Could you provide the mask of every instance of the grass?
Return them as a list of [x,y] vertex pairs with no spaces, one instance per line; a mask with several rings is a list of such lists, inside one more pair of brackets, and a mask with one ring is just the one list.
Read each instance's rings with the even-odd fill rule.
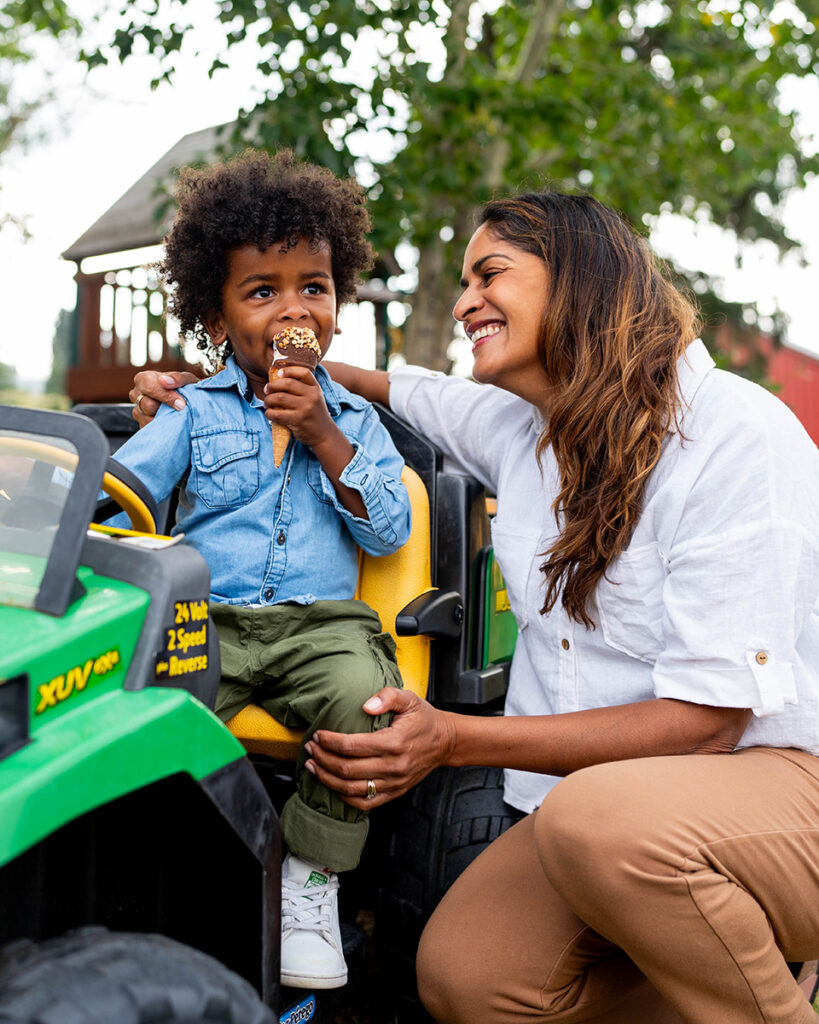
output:
[[17,389],[0,389],[0,405],[7,405],[31,408],[46,409],[65,411],[71,408],[71,401],[67,396],[60,394],[45,393],[35,394]]

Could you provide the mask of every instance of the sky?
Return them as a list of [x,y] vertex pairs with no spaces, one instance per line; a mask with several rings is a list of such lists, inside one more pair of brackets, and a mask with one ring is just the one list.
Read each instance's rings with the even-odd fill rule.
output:
[[[63,251],[184,134],[234,119],[239,109],[254,102],[254,61],[237,49],[229,68],[208,79],[204,61],[193,59],[190,46],[172,83],[151,92],[148,86],[154,66],[147,58],[99,69],[87,76],[75,62],[66,61],[58,49],[45,54],[44,64],[52,68],[57,97],[43,119],[47,140],[6,156],[0,169],[0,210],[25,217],[31,240],[24,241],[12,227],[0,230],[0,307],[4,319],[0,338],[0,361],[13,365],[22,381],[42,381],[48,377],[54,324],[61,309],[75,306],[74,265],[59,258]],[[656,250],[690,269],[699,268],[721,279],[724,298],[734,301],[759,300],[763,312],[772,311],[777,303],[791,318],[788,343],[819,354],[819,325],[812,308],[819,293],[819,181],[789,201],[785,220],[792,234],[803,242],[804,268],[794,256],[780,263],[771,244],[743,251],[743,267],[736,268],[737,247],[732,237],[707,224],[694,225],[680,218],[663,218],[651,238]],[[803,112],[803,130],[819,133],[819,83],[812,81],[785,97]],[[454,352],[461,372],[468,372],[468,353],[462,348]],[[32,69],[29,82],[21,80],[21,89],[38,88],[37,72]],[[356,359],[356,353],[336,346],[335,357]],[[208,51],[208,38],[200,36],[196,45]]]

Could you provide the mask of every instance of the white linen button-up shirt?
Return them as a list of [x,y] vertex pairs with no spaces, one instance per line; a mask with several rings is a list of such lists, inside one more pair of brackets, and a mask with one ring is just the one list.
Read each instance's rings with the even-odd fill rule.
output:
[[[569,618],[559,601],[549,615],[541,615],[544,579],[539,567],[558,530],[552,507],[558,488],[558,469],[551,450],[544,453],[541,472],[534,453],[544,420],[531,404],[499,389],[409,366],[390,374],[390,404],[394,410],[497,495],[498,509],[492,524],[493,543],[519,629],[506,704],[506,715],[555,714],[662,697],[715,706],[752,708],[754,714],[738,746],[797,747],[819,755],[819,451],[789,409],[761,387],[715,367],[701,340],[690,345],[680,364],[681,429],[670,434],[646,488],[643,512],[628,546],[596,588],[591,614],[598,628],[589,630]],[[505,781],[505,800],[527,813],[536,808],[558,778],[508,769]]]

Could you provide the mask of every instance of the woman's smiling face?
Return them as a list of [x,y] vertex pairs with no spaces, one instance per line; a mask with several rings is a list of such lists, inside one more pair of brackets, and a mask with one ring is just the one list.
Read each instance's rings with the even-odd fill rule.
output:
[[462,322],[472,345],[474,361],[473,377],[483,383],[491,383],[521,397],[543,409],[549,383],[538,355],[538,342],[549,285],[549,276],[543,260],[494,235],[488,225],[482,225],[474,233],[465,252],[462,285],[464,290],[453,311],[455,318]]

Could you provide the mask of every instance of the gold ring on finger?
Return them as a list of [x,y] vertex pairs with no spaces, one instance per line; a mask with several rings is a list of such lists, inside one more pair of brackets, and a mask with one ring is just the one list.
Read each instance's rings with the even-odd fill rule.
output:
[[366,799],[370,800],[374,798],[377,794],[376,788],[374,780],[371,779],[367,781],[367,788]]

